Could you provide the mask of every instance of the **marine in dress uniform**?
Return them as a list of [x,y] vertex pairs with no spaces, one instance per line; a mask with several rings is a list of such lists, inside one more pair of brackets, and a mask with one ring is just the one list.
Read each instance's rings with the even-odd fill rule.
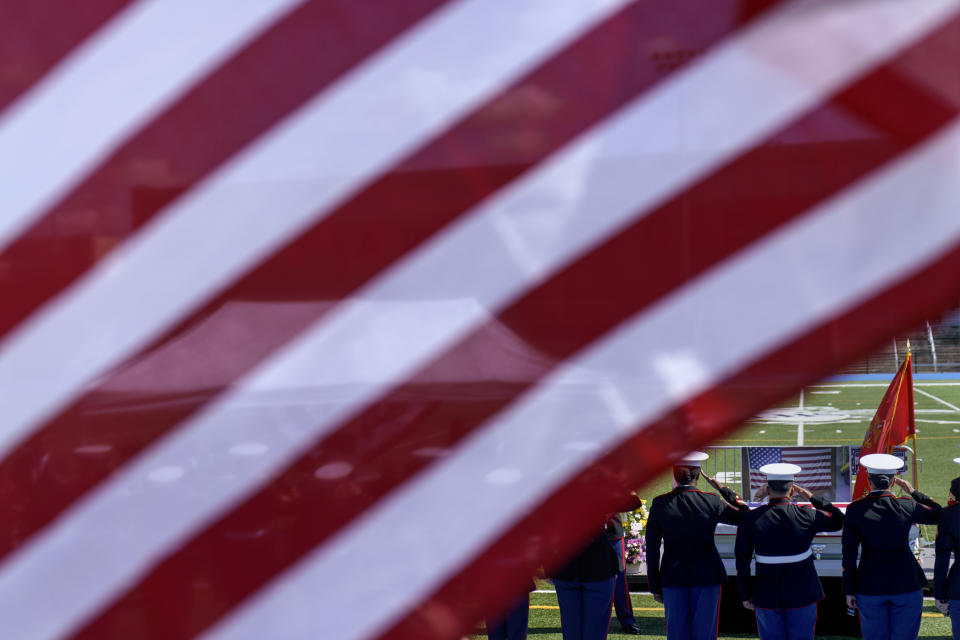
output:
[[[641,632],[633,613],[626,576],[624,529],[620,514],[616,513],[610,520],[607,527],[608,539],[619,560],[619,570],[615,577],[614,602],[614,611],[623,631],[628,634],[640,636]],[[635,495],[631,495],[628,501],[624,505],[621,511],[633,511],[641,506],[640,499]]]
[[605,527],[586,547],[563,568],[555,574],[553,580],[556,590],[560,610],[562,636],[564,640],[605,640],[608,634],[615,583],[615,577],[619,569],[619,562],[616,554],[610,544]]
[[[767,475],[769,502],[747,514],[737,533],[735,551],[739,592],[745,607],[756,611],[759,636],[763,640],[792,639],[813,639],[816,622],[817,604],[824,594],[815,566],[810,544],[819,532],[840,530],[844,520],[842,512],[828,501],[793,483],[794,477],[802,469],[794,464],[777,463],[762,466],[759,471]],[[812,508],[801,507],[791,502],[789,497],[794,489],[811,501]],[[752,577],[750,566],[756,553],[756,575]]]
[[[664,603],[668,640],[714,640],[717,636],[717,629],[721,588],[727,577],[723,564],[715,545],[714,536],[717,523],[739,524],[750,509],[731,489],[719,485],[704,474],[705,478],[721,495],[699,491],[696,487],[703,461],[710,456],[701,452],[692,452],[674,467],[674,477],[678,485],[669,493],[658,496],[652,502],[646,530],[646,542],[649,588],[657,600]],[[661,540],[664,546],[662,562],[660,556]]]
[[[859,608],[861,629],[865,639],[897,640],[917,637],[921,621],[922,603],[922,588],[928,584],[923,572],[909,545],[908,538],[912,524],[937,524],[942,507],[894,474],[904,465],[898,457],[885,454],[871,454],[860,458],[860,464],[867,469],[871,493],[848,505],[842,538],[843,560],[843,587],[848,606]],[[894,496],[888,489],[897,484],[911,494],[911,498]],[[858,548],[860,552],[859,566],[857,562]]]
[[[960,640],[960,570],[956,559],[960,558],[960,505],[957,501],[960,494],[960,477],[951,480],[948,506],[941,511],[936,540],[936,555],[934,577],[934,594],[939,611],[951,618],[953,640]],[[955,560],[951,567],[951,552]],[[960,464],[960,458],[955,458],[954,462]]]

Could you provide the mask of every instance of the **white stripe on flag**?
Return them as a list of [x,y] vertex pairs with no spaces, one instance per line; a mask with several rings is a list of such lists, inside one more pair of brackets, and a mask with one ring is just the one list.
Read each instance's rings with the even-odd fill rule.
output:
[[[796,23],[775,17],[731,44],[671,82],[665,88],[579,141],[554,161],[507,190],[356,297],[408,300],[468,295],[476,301],[430,323],[366,304],[346,305],[283,350],[242,383],[240,390],[211,406],[87,497],[14,559],[0,577],[0,631],[39,624],[60,626],[114,596],[159,558],[257,487],[264,477],[287,462],[304,445],[455,338],[487,317],[484,308],[493,308],[619,226],[633,214],[703,172],[822,96],[823,92],[876,59],[883,52],[865,44],[862,50],[850,43],[876,38],[892,46],[933,25],[933,17],[913,23],[914,9],[895,24],[905,30],[879,35],[870,20],[857,20],[839,37],[851,39],[823,68],[827,79],[797,85],[755,81],[767,64],[749,57],[750,50],[765,51],[789,32],[798,55],[813,43],[823,46],[822,25],[806,16],[807,37],[795,35]],[[665,111],[682,107],[693,117],[721,108],[729,117],[710,138],[721,150],[691,157],[689,166],[671,166],[640,184],[628,179],[611,179],[606,167],[587,175],[599,150],[625,138],[642,140]],[[339,404],[296,403],[287,397],[274,405],[264,394],[332,382],[351,374],[371,384],[354,390],[343,389]],[[570,218],[568,233],[541,246],[533,242],[540,232],[526,228],[527,205],[545,199]],[[149,481],[150,471],[167,466],[181,466],[186,459],[204,460],[183,479],[203,491],[187,491]],[[526,247],[535,249],[535,262],[526,261],[527,273],[518,267],[495,230],[511,225]],[[225,454],[231,446],[246,439],[269,445],[265,455],[240,461]],[[59,620],[45,609],[41,616],[29,602],[58,602]],[[564,200],[572,179],[590,187]],[[48,570],[56,563],[60,568],[57,584],[50,584]],[[728,80],[731,91],[713,94],[717,81]],[[263,424],[284,424],[284,429],[264,433]],[[102,534],[112,530],[124,530],[122,539]],[[230,477],[229,483],[211,481],[213,477]],[[759,103],[775,113],[756,112]],[[780,72],[792,77],[792,69],[779,67]],[[759,100],[759,87],[771,93]],[[738,108],[721,106],[729,98]],[[96,583],[88,578],[95,567]],[[462,259],[483,256],[487,261]]]
[[73,52],[0,117],[0,172],[5,186],[0,191],[0,248],[43,213],[131,135],[186,92],[195,83],[304,0],[141,0],[121,12]]
[[[9,398],[22,400],[6,409],[0,428],[0,449],[9,448],[31,427],[76,394],[88,380],[167,327],[178,316],[323,213],[318,208],[329,207],[408,151],[627,2],[623,0],[559,3],[550,0],[462,0],[431,17],[239,157],[180,202],[54,304],[0,350],[0,376]],[[97,579],[91,582],[88,568],[62,571],[53,592],[48,579],[42,597],[0,623],[0,637],[43,637],[62,634],[120,591],[161,553],[262,481],[267,464],[249,466],[249,459],[231,461],[243,482],[212,482],[218,488],[193,500],[176,486],[158,486],[148,478],[154,459],[175,450],[178,464],[207,450],[223,453],[206,441],[212,435],[201,431],[195,435],[201,442],[179,439],[78,503],[75,516],[64,518],[9,560],[0,574],[0,593],[15,583],[23,585],[22,596],[38,586],[31,571],[45,566],[67,546],[92,544],[90,560],[112,548],[118,553],[108,565],[97,564]],[[275,435],[291,438],[279,451],[264,458],[275,468],[313,436],[293,425]],[[278,424],[275,417],[249,409],[250,395],[239,394],[216,417],[221,418],[243,404],[244,416],[261,415],[252,438],[263,438],[263,424]],[[127,483],[152,499],[133,501],[114,491]],[[428,101],[413,85],[425,78],[445,83],[441,90],[431,83]],[[131,532],[148,520],[159,526],[144,540]],[[102,526],[107,512],[125,523],[111,532]],[[235,440],[249,422],[214,437]],[[182,458],[177,447],[184,441],[200,448]],[[156,521],[155,500],[162,502],[167,515]],[[273,390],[272,370],[259,379]],[[316,139],[336,152],[317,153]],[[275,411],[289,408],[286,397]],[[290,184],[290,178],[303,178],[303,184]],[[457,262],[476,248],[457,254]],[[423,317],[416,317],[416,327],[424,327]],[[302,378],[286,389],[303,386]]]
[[[929,144],[682,289],[586,351],[454,451],[388,497],[232,613],[204,636],[209,640],[321,637],[355,640],[376,635],[416,605],[548,494],[630,433],[772,349],[830,319],[960,243],[960,182],[951,179],[960,160],[960,121]],[[625,401],[632,415],[625,421],[622,412],[609,412],[604,397],[611,389]],[[749,291],[758,308],[744,307],[743,291]],[[391,572],[377,573],[383,558],[390,558]],[[711,324],[700,323],[703,309],[711,309]],[[637,353],[651,354],[648,360],[635,358]],[[914,242],[901,242],[907,232]]]
[[[0,455],[8,450],[34,426],[66,404],[87,382],[131,354],[270,252],[279,247],[401,156],[501,89],[505,84],[570,41],[628,0],[562,3],[551,0],[507,1],[461,0],[432,15],[254,144],[181,199],[43,310],[0,346],[0,381],[10,401],[0,425]],[[427,78],[429,87],[418,87]]]

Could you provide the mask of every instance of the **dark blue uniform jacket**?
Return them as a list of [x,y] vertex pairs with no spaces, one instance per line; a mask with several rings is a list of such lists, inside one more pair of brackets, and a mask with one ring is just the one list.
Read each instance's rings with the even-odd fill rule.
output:
[[588,543],[579,553],[554,575],[555,578],[572,581],[591,582],[608,579],[616,575],[621,569],[619,556],[610,544],[607,534],[605,530]]
[[791,556],[804,553],[809,550],[814,537],[821,532],[841,530],[844,520],[842,512],[828,501],[814,496],[811,500],[813,507],[801,507],[784,498],[773,498],[769,503],[749,512],[738,529],[735,547],[738,585],[742,601],[753,600],[756,607],[764,609],[793,609],[807,606],[822,599],[824,593],[811,556],[800,561],[781,564],[756,563],[756,577],[751,576],[750,565],[754,554],[765,556]]
[[[695,587],[717,585],[725,582],[727,576],[715,544],[714,536],[717,523],[739,524],[750,508],[728,487],[721,488],[723,499],[713,493],[702,492],[693,487],[678,487],[669,493],[658,496],[652,502],[646,529],[646,548],[649,586],[651,593],[662,593],[662,587]],[[662,563],[660,556],[661,540],[664,544]]]
[[[588,543],[583,549],[553,576],[563,580],[574,580],[588,582],[603,580],[614,576],[625,568],[621,558],[610,544],[610,540],[618,540],[624,538],[624,530],[620,514],[616,513],[606,522],[602,533]],[[621,509],[625,511],[632,511],[639,507],[641,503],[638,497],[631,494],[624,499]]]
[[[936,543],[936,556],[934,578],[934,596],[940,600],[960,600],[960,572],[957,559],[960,559],[960,504],[954,504],[945,508],[941,512],[938,528]],[[950,555],[952,551],[955,559],[953,566],[950,566]]]
[[[928,584],[920,565],[908,544],[909,531],[912,524],[937,524],[942,508],[927,496],[916,490],[911,497],[898,498],[888,491],[876,491],[850,504],[847,508],[842,540],[843,556],[843,589],[845,594],[892,595],[917,591]],[[857,562],[858,548],[861,548],[859,566]]]

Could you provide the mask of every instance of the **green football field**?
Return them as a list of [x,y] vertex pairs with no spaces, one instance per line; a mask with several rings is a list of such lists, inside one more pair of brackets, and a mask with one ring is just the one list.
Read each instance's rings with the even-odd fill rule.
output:
[[[848,382],[827,382],[809,387],[786,402],[764,412],[712,446],[859,445],[889,383],[889,379]],[[952,462],[960,453],[960,378],[953,380],[915,380],[914,391],[918,458],[922,460],[918,488],[945,506],[951,478],[960,476],[960,466]],[[528,637],[546,640],[561,640],[559,616],[554,592],[531,593],[530,629]],[[632,597],[636,617],[647,638],[666,638],[662,607],[648,594],[633,593]],[[920,638],[950,638],[950,621],[940,615],[928,599],[925,603]],[[672,485],[670,474],[666,473],[639,491],[640,496],[649,499],[670,489]],[[634,637],[619,633],[618,623],[612,621],[610,639]],[[757,635],[721,634],[720,638],[743,638]],[[924,537],[932,540],[935,534],[935,526],[923,532]],[[537,586],[548,592],[553,587],[541,580]],[[708,460],[708,473],[717,470]],[[471,638],[487,637],[479,633]],[[824,639],[840,636],[817,636]]]
[[[788,401],[766,411],[712,445],[768,446],[807,445],[859,445],[890,380],[871,380],[851,382],[827,382],[806,388]],[[945,505],[950,479],[960,475],[960,467],[951,461],[960,454],[960,380],[933,380],[915,380],[914,385],[915,414],[917,433],[917,455],[921,461],[918,488]],[[669,472],[639,491],[642,497],[650,498],[671,488]],[[708,460],[708,472],[713,468]]]
[[[562,640],[559,612],[555,593],[549,592],[552,587],[543,581],[537,585],[543,587],[545,592],[531,594],[528,630],[528,640]],[[663,607],[649,595],[634,593],[631,598],[635,617],[644,637],[649,639],[666,640]],[[949,639],[951,635],[949,618],[944,618],[935,608],[932,602],[925,601],[919,638],[942,638]],[[637,637],[620,632],[620,627],[614,618],[610,625],[609,640],[624,640]],[[717,640],[724,640],[736,638],[757,638],[757,634],[735,634],[721,633]],[[483,640],[487,636],[479,629],[478,632],[469,636],[473,640]],[[818,640],[842,640],[846,636],[817,636]]]

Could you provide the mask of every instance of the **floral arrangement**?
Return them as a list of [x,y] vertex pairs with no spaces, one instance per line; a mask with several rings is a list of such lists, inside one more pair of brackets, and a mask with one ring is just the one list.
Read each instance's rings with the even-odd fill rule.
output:
[[646,547],[644,538],[629,538],[625,540],[625,560],[627,564],[636,564],[645,561],[646,553]]
[[646,504],[646,500],[641,499],[639,508],[632,512],[622,514],[622,520],[624,528],[625,559],[628,564],[635,564],[645,560],[646,551],[644,531],[649,514]]

